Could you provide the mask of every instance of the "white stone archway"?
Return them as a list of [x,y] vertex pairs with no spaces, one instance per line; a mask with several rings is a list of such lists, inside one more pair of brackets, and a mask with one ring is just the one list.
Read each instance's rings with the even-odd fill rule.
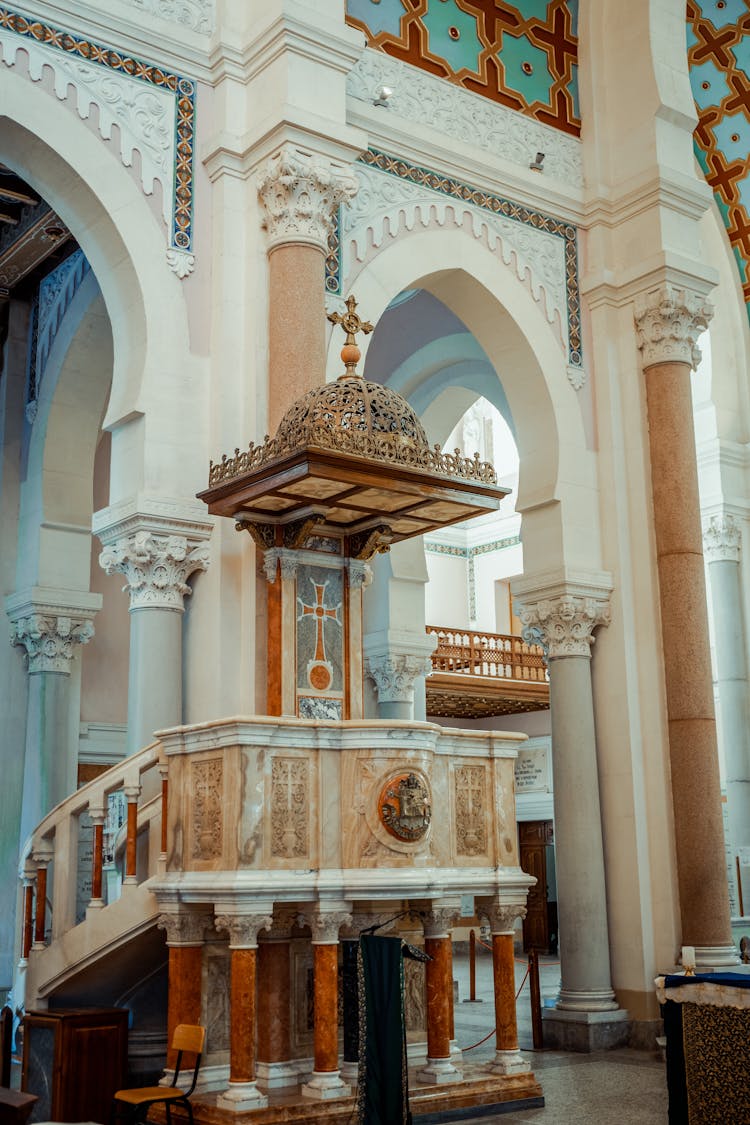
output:
[[201,403],[185,415],[176,433],[170,406],[176,397],[203,396],[195,357],[191,355],[184,283],[171,271],[164,256],[164,224],[115,148],[41,84],[30,80],[19,63],[2,71],[2,117],[0,121],[0,158],[29,182],[61,217],[83,249],[100,286],[112,328],[114,359],[111,396],[104,426],[113,432],[111,499],[113,503],[149,487],[179,495],[184,489],[185,451],[203,439]]
[[[518,508],[524,518],[524,539],[528,569],[535,571],[597,569],[601,566],[595,451],[589,447],[579,398],[568,379],[566,358],[560,340],[544,309],[526,285],[481,242],[463,230],[438,229],[404,234],[386,243],[347,283],[365,315],[376,324],[392,299],[402,290],[422,287],[434,295],[460,318],[484,350],[502,384],[514,422],[521,465]],[[331,334],[327,368],[329,378],[339,375],[339,341]],[[363,342],[364,364],[369,342]],[[411,384],[410,398],[419,388]]]

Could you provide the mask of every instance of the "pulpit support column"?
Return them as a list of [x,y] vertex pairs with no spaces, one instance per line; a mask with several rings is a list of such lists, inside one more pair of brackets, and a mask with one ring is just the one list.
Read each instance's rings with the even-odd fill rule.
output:
[[486,915],[489,921],[492,937],[493,974],[496,1030],[496,1055],[490,1071],[505,1075],[528,1073],[531,1069],[530,1065],[521,1055],[518,1043],[516,1008],[514,956],[514,925],[516,918],[526,916],[526,907],[522,905],[492,902],[480,906],[480,913]]
[[455,1066],[451,1058],[451,1017],[453,984],[451,927],[454,923],[458,913],[455,907],[436,906],[428,911],[421,912],[425,937],[425,951],[432,959],[426,963],[427,1023],[427,1065],[417,1073],[418,1081],[427,1084],[441,1084],[461,1081],[463,1077],[462,1071]]
[[351,922],[351,915],[344,910],[316,913],[310,921],[314,961],[314,1066],[311,1078],[302,1088],[303,1095],[317,1100],[346,1096],[351,1092],[351,1087],[344,1083],[340,1075],[338,1061],[338,938],[340,927]]
[[218,1108],[238,1113],[267,1106],[269,1100],[257,1089],[255,1060],[256,1054],[256,979],[257,935],[260,930],[272,928],[273,920],[269,914],[217,914],[215,922],[217,930],[228,930],[231,962],[230,969],[230,1072],[229,1087],[216,1099]]
[[[167,1040],[170,1045],[175,1029],[179,1024],[201,1024],[202,1006],[202,957],[205,932],[211,920],[207,912],[183,910],[179,912],[161,914],[157,923],[159,928],[165,930],[168,949],[168,980]],[[176,1062],[176,1053],[169,1047],[167,1061],[168,1067],[173,1068]]]

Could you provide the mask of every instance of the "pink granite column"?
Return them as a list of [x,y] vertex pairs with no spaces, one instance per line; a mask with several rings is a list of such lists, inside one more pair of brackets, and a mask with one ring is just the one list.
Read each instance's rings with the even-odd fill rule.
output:
[[346,165],[331,160],[323,154],[307,152],[290,143],[285,143],[268,161],[259,176],[258,190],[264,213],[264,224],[268,233],[269,277],[269,350],[268,429],[273,434],[288,407],[305,392],[325,381],[325,258],[339,205],[353,197],[357,189],[357,179]]
[[731,934],[709,639],[690,375],[699,358],[695,344],[699,333],[706,328],[711,310],[702,297],[667,285],[649,291],[636,301],[635,314],[645,380],[650,453],[654,527],[658,570],[677,867],[683,944],[695,946],[698,965],[719,966],[737,962]]

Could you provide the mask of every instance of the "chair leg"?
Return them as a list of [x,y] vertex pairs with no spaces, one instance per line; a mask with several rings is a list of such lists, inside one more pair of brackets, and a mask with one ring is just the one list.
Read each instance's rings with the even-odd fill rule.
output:
[[187,1098],[185,1101],[186,1108],[187,1108],[190,1125],[194,1125],[193,1118],[193,1114],[192,1107],[190,1102]]

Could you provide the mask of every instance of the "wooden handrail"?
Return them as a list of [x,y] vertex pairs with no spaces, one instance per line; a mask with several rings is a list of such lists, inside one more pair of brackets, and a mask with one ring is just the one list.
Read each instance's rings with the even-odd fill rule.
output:
[[541,646],[524,642],[520,636],[448,628],[428,625],[425,632],[438,637],[438,645],[432,656],[433,671],[494,678],[541,682],[548,682],[548,673]]

